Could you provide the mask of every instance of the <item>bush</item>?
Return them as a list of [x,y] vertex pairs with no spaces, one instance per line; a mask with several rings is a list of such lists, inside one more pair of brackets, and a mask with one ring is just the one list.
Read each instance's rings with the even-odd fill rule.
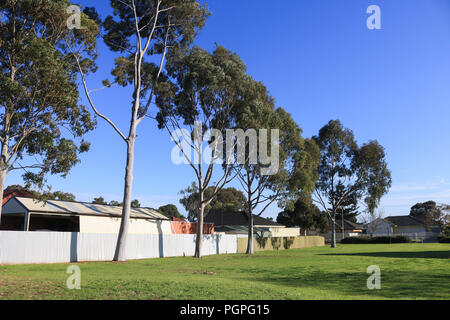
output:
[[366,236],[363,236],[359,237],[349,237],[345,238],[340,242],[343,244],[379,244],[400,243],[410,243],[411,239],[405,236],[395,236],[391,237],[385,236],[375,237],[371,238]]
[[440,243],[450,243],[450,237],[448,236],[442,235],[438,237],[439,244]]

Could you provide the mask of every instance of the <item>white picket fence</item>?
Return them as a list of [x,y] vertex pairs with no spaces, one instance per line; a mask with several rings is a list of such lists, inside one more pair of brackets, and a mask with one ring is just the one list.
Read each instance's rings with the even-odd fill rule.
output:
[[[117,239],[117,235],[111,234],[99,234],[52,232],[34,232],[0,231],[0,264],[59,263],[89,261],[111,261],[113,258]],[[196,235],[137,235],[133,234],[128,236],[126,247],[126,253],[127,259],[142,259],[163,257],[194,256]],[[237,237],[233,235],[204,235],[202,245],[202,255],[227,254],[237,253]]]

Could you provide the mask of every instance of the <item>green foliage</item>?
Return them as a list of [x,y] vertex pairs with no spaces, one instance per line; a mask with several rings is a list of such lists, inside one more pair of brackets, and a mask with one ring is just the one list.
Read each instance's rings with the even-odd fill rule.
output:
[[70,193],[60,191],[56,191],[54,192],[49,192],[48,194],[46,193],[45,192],[44,197],[47,197],[48,200],[52,200],[69,201],[76,201],[76,196]]
[[96,197],[98,198],[94,198],[92,202],[94,204],[106,205],[108,204],[103,197]]
[[320,211],[320,209],[311,202],[313,200],[302,197],[296,201],[293,210],[286,209],[282,212],[280,212],[277,218],[277,222],[290,227],[299,227],[303,230],[319,230],[325,233],[328,228],[328,219],[326,213]]
[[450,236],[440,235],[442,236],[438,236],[438,242],[441,243],[450,243]]
[[176,205],[172,204],[167,204],[169,205],[162,206],[158,208],[158,212],[159,211],[163,214],[168,217],[174,217],[179,219],[186,220],[186,216],[185,218],[179,211]]
[[[108,202],[102,197],[97,197],[91,202],[94,204],[106,205],[113,206],[118,206],[122,207],[123,206],[123,202],[115,201],[117,200],[112,200],[109,202]],[[136,199],[131,202],[131,208],[140,208],[141,206],[140,202]]]
[[30,193],[33,197],[33,198],[38,199],[44,201],[52,200],[69,201],[76,201],[76,196],[71,193],[61,191],[57,191],[51,192],[51,190],[41,191],[43,192],[34,190],[27,186],[28,187],[24,187],[21,185],[10,185],[4,190],[7,191],[13,191],[26,192]]
[[414,217],[424,222],[424,223],[428,231],[433,225],[443,226],[447,222],[448,216],[445,212],[442,207],[438,206],[435,201],[428,201],[423,203],[418,203],[413,206],[410,211],[410,216]]
[[140,208],[141,206],[140,202],[136,199],[134,199],[131,203],[131,207],[134,208]]
[[255,234],[255,238],[257,242],[261,248],[265,248],[266,245],[269,238],[267,237],[265,237],[265,233],[261,231],[256,231]]
[[282,108],[275,108],[274,99],[263,84],[248,77],[242,88],[242,97],[239,103],[240,107],[236,109],[236,128],[244,130],[267,130],[270,135],[271,130],[279,130],[279,137],[276,142],[269,137],[267,144],[267,153],[272,154],[272,148],[276,147],[279,151],[279,170],[270,176],[262,172],[262,168],[268,168],[271,164],[262,163],[258,153],[258,160],[256,164],[251,161],[249,139],[245,141],[245,163],[241,163],[234,169],[240,172],[239,179],[247,196],[250,200],[251,212],[262,203],[268,204],[277,201],[280,206],[284,206],[295,200],[295,195],[301,192],[307,194],[313,192],[317,175],[317,167],[320,157],[320,151],[314,142],[310,140],[304,140],[301,135],[302,130],[289,114]]
[[[326,210],[330,210],[334,216],[333,220],[338,212],[342,202],[349,198],[353,201],[361,199],[365,201],[369,212],[373,212],[377,207],[382,196],[387,193],[392,183],[391,174],[387,167],[384,149],[377,141],[371,141],[359,147],[355,140],[353,132],[349,129],[345,129],[339,120],[332,120],[319,131],[319,135],[313,138],[319,146],[321,151],[321,162],[319,168],[319,177],[316,190],[320,196],[318,201]],[[323,199],[329,199],[332,208],[328,209]],[[338,199],[338,185],[341,190],[342,196]]]
[[290,249],[290,248],[294,242],[295,238],[296,237],[283,237],[283,246],[285,250]]
[[444,225],[441,229],[441,235],[446,237],[450,237],[450,224],[448,224]]
[[408,237],[404,236],[394,236],[390,237],[386,236],[381,236],[377,237],[348,237],[341,240],[341,244],[379,244],[400,243],[410,243],[411,241],[412,240]]
[[[246,200],[244,194],[240,191],[231,187],[229,188],[224,188],[218,191],[216,195],[210,203],[205,207],[205,215],[211,212],[230,212],[243,211],[246,204]],[[197,185],[194,182],[191,186],[179,192],[183,196],[180,200],[180,202],[188,213],[188,217],[189,221],[196,221],[197,217],[198,209],[200,205],[200,196]],[[205,188],[205,197],[210,198],[214,191],[214,187]]]
[[[169,56],[166,67],[168,78],[176,80],[172,82],[168,81],[158,84],[157,104],[160,110],[157,117],[160,129],[171,125],[173,120],[179,125],[193,125],[195,121],[200,121],[203,126],[203,131],[214,128],[221,131],[231,127],[232,118],[231,113],[236,108],[240,95],[240,89],[245,77],[246,67],[237,55],[218,45],[212,54],[196,46],[184,54],[178,52]],[[167,121],[170,116],[171,121]]]
[[[197,0],[164,0],[158,6],[158,1],[136,0],[134,2],[141,38],[147,38],[151,37],[155,40],[149,48],[150,55],[163,53],[161,43],[165,42],[166,36],[169,40],[169,44],[182,49],[190,45],[198,33],[200,29],[202,29],[209,14],[206,6],[202,6]],[[104,38],[106,43],[112,51],[125,53],[129,48],[133,46],[136,34],[136,27],[135,14],[132,9],[133,4],[131,0],[112,0],[110,1],[114,14],[106,18],[103,24],[106,33]],[[154,15],[159,9],[157,29],[153,29],[154,23]]]
[[[209,14],[206,6],[202,6],[197,0],[165,0],[160,3],[156,1],[138,0],[110,0],[113,11],[113,15],[107,17],[102,24],[104,31],[104,41],[112,51],[125,54],[115,59],[115,67],[112,71],[114,82],[122,86],[134,85],[135,89],[139,89],[139,96],[132,99],[138,98],[144,102],[138,111],[138,116],[142,117],[147,113],[148,107],[152,101],[158,82],[165,83],[169,79],[160,71],[160,67],[151,60],[136,64],[135,42],[137,37],[143,41],[140,49],[149,44],[144,54],[153,57],[158,56],[175,55],[186,50],[192,43],[198,32],[202,29]],[[136,68],[140,68],[140,80],[135,83],[135,74]],[[110,80],[104,80],[104,86],[111,86]],[[136,30],[136,16],[138,22],[139,34]],[[136,12],[132,11],[135,5]]]
[[282,243],[282,238],[278,237],[271,237],[270,240],[271,240],[271,244],[273,248],[273,249],[278,251],[281,247]]
[[343,219],[356,223],[357,221],[357,217],[360,213],[359,211],[357,193],[351,191],[345,196],[344,196],[347,191],[345,186],[341,182],[337,184],[335,192],[334,203],[338,203],[341,198],[343,199],[337,210],[336,220],[341,220],[343,215]]
[[[0,165],[0,169],[8,172],[18,169],[25,169],[24,180],[42,187],[47,174],[66,176],[72,166],[79,162],[78,154],[89,150],[89,144],[81,139],[84,134],[94,128],[95,124],[86,108],[79,104],[78,87],[76,83],[76,67],[74,59],[67,53],[65,45],[66,41],[78,43],[85,42],[85,59],[81,61],[86,73],[95,71],[96,45],[95,36],[98,32],[98,26],[85,15],[81,18],[86,28],[72,32],[67,28],[68,15],[65,10],[72,4],[67,0],[23,0],[19,1],[7,0],[0,3],[1,22],[0,27],[0,117],[0,141],[4,147]],[[66,129],[69,135],[63,134],[61,128]]]

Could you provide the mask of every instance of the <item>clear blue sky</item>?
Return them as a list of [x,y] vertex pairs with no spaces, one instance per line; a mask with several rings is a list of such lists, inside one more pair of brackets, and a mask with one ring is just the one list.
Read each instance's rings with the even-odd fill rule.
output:
[[[303,128],[305,138],[317,134],[318,130],[331,119],[340,119],[345,126],[353,130],[360,144],[374,138],[386,148],[388,163],[393,175],[393,188],[380,204],[386,215],[407,215],[411,206],[420,201],[432,200],[450,203],[450,1],[446,0],[320,0],[209,0],[208,5],[212,13],[195,44],[211,50],[216,42],[239,54],[253,77],[265,83],[279,106],[284,107]],[[54,189],[74,193],[79,200],[91,201],[93,197],[102,196],[109,200],[122,200],[125,159],[125,144],[100,118],[98,128],[86,137],[92,144],[91,152],[82,156],[82,162],[74,168],[66,179],[52,177],[48,180]],[[155,123],[149,120],[139,126],[137,147],[133,196],[146,206],[157,207],[169,203],[179,204],[177,192],[193,182],[194,174],[189,166],[174,166],[169,157],[173,146],[168,135],[157,129]],[[123,131],[127,131],[129,119],[130,90],[115,88],[96,93],[95,100],[98,108],[117,122]],[[109,76],[114,57],[104,45],[100,45],[99,71],[88,79],[90,88],[102,87],[100,81]],[[381,7],[382,30],[368,30],[366,26],[366,8],[373,4]],[[83,5],[96,6],[103,18],[109,12],[109,0],[82,0]],[[14,174],[7,177],[7,184],[21,183],[20,175]],[[265,216],[276,217],[278,209],[273,206]]]

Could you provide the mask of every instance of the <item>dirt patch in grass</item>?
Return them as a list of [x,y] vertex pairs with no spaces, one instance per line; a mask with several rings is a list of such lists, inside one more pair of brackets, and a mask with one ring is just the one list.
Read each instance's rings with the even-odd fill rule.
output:
[[212,275],[217,275],[217,273],[212,271],[204,270],[196,270],[198,271],[194,271],[194,274]]

